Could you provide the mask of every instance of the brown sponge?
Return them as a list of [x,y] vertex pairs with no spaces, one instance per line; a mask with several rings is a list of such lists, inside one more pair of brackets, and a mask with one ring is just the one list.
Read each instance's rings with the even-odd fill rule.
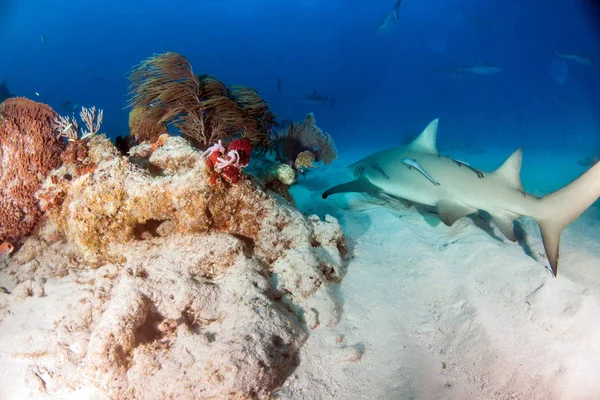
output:
[[53,130],[53,124],[57,114],[47,105],[24,98],[10,98],[0,104],[0,243],[4,241],[15,241],[27,234],[35,227],[41,215],[34,193],[39,189],[41,183],[49,171],[60,166],[60,155],[63,148],[63,141],[57,137],[57,133]]

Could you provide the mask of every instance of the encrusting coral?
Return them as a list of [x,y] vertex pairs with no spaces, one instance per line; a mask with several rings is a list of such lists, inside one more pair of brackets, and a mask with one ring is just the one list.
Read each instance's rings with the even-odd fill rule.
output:
[[[53,172],[38,195],[46,199],[45,193],[60,193],[61,203],[50,206],[43,201],[42,205],[49,215],[65,233],[71,242],[77,244],[85,258],[91,262],[118,261],[120,252],[113,245],[134,239],[134,233],[137,227],[151,221],[169,221],[174,224],[175,230],[182,233],[223,232],[240,235],[254,242],[265,239],[259,231],[272,228],[265,226],[267,210],[275,201],[264,194],[251,180],[244,176],[234,186],[220,180],[210,184],[211,169],[207,168],[201,153],[187,146],[185,140],[179,137],[169,137],[162,146],[149,154],[148,169],[143,169],[120,155],[115,147],[104,137],[98,136],[89,140],[90,159],[98,167],[90,173],[72,181],[62,179],[63,174],[70,174],[70,166],[66,165]],[[285,222],[287,216],[283,213],[277,217]],[[186,179],[175,179],[183,173]]]
[[188,59],[179,53],[168,52],[150,57],[134,68],[130,76],[130,105],[135,111],[135,117],[140,114],[145,126],[151,127],[150,131],[142,133],[142,128],[133,124],[134,130],[132,134],[142,137],[148,136],[151,142],[156,134],[155,129],[170,124],[177,128],[183,136],[198,148],[205,149],[219,140],[231,141],[237,138],[245,138],[258,150],[266,148],[270,145],[268,132],[274,124],[275,118],[265,101],[259,97],[255,90],[239,86],[227,88],[224,83],[209,75],[196,76]]
[[[48,217],[38,237],[29,237],[4,270],[12,283],[4,283],[13,295],[0,297],[0,309],[35,296],[46,296],[46,302],[56,302],[57,313],[52,328],[47,327],[39,346],[48,346],[45,360],[60,359],[47,374],[39,365],[32,373],[44,382],[40,390],[52,393],[67,387],[72,390],[92,384],[110,398],[244,399],[265,399],[284,382],[298,361],[296,357],[310,330],[322,325],[335,326],[342,311],[331,285],[340,281],[345,273],[343,258],[346,251],[345,238],[335,217],[304,217],[299,211],[264,190],[248,176],[241,174],[236,185],[219,178],[211,186],[206,157],[181,137],[163,137],[159,147],[144,143],[131,149],[132,156],[126,159],[103,134],[88,138],[85,159],[76,161],[97,166],[84,174],[74,175],[75,166],[68,162],[51,172],[38,194]],[[44,290],[52,282],[63,285],[61,290]],[[13,318],[7,315],[0,328],[13,324]],[[63,301],[67,293],[78,301]]]
[[40,187],[42,181],[50,170],[60,165],[60,155],[63,149],[63,142],[58,138],[53,126],[54,119],[58,116],[49,106],[26,99],[17,97],[8,99],[0,104],[0,244],[4,241],[16,241],[33,230],[42,214],[39,208],[34,194]]

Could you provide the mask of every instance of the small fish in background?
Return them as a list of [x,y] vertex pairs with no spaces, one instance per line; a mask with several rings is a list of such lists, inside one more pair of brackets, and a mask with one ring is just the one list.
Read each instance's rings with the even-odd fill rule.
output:
[[34,91],[33,94],[38,97],[40,96],[40,93],[36,91]]
[[557,51],[553,51],[554,54],[558,57],[563,60],[576,62],[577,63],[584,66],[594,66],[595,62],[588,57],[582,54],[578,53],[561,53]]
[[391,11],[386,14],[383,19],[380,23],[375,29],[371,29],[371,31],[386,31],[391,28],[394,24],[395,20],[399,18],[399,14],[398,14],[400,6],[401,6],[402,0],[397,0],[394,6]]
[[105,78],[101,76],[99,76],[94,78],[93,77],[93,82],[96,83],[97,83],[101,82],[105,80]]
[[280,78],[277,78],[277,84],[278,92],[281,93],[282,91],[282,82]]
[[333,107],[335,107],[335,99],[334,99],[330,97],[323,96],[318,94],[317,90],[313,90],[315,91],[311,94],[302,98],[302,102],[304,103],[315,104],[329,104]]
[[40,38],[42,51],[44,51],[46,42],[46,39],[44,34],[41,34]]
[[66,101],[61,104],[61,106],[62,108],[70,111],[74,111],[79,108],[79,104],[73,102],[69,100]]
[[14,246],[10,243],[9,242],[5,242],[0,245],[0,257],[4,257],[9,255],[14,250]]
[[504,71],[501,68],[483,63],[478,63],[472,65],[459,67],[455,69],[455,73],[458,75],[466,74],[467,73],[484,76],[488,76],[498,74]]

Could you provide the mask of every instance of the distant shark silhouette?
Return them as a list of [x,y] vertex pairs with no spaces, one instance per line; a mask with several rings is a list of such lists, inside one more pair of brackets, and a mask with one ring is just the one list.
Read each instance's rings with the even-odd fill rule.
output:
[[351,192],[382,193],[415,203],[436,207],[441,220],[448,226],[463,217],[484,209],[490,214],[503,235],[511,241],[516,241],[512,223],[521,216],[532,216],[540,227],[543,242],[553,275],[556,276],[558,268],[560,233],[600,197],[600,162],[596,164],[576,180],[554,193],[538,198],[525,192],[520,179],[522,156],[521,148],[514,152],[496,171],[489,173],[477,170],[464,163],[439,154],[436,147],[438,120],[436,119],[409,145],[378,152],[363,159],[348,167],[350,174],[355,180],[332,187],[323,193],[323,199],[335,193]]
[[394,25],[395,20],[399,18],[398,12],[402,2],[402,0],[397,0],[394,6],[390,12],[385,15],[383,19],[380,23],[375,29],[371,29],[371,31],[386,31]]
[[573,61],[581,65],[587,66],[591,66],[595,65],[595,62],[588,57],[582,54],[578,53],[561,53],[557,51],[553,51],[554,54],[558,57],[563,60]]
[[315,89],[312,94],[309,95],[302,98],[302,102],[306,103],[317,104],[329,104],[334,107],[335,105],[335,99],[328,97],[320,95],[318,93]]
[[494,75],[503,72],[501,68],[491,65],[480,62],[479,63],[471,65],[459,67],[455,68],[455,73],[458,75],[466,74],[467,73],[484,76],[489,75]]

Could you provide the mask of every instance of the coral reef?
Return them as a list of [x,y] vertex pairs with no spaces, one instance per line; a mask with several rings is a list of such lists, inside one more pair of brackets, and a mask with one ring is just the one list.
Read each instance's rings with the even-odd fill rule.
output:
[[317,127],[313,113],[308,113],[302,123],[298,123],[290,121],[286,121],[277,128],[273,130],[270,134],[277,160],[292,166],[297,172],[304,173],[310,168],[315,168],[314,162],[321,162],[326,165],[330,165],[337,157],[337,151],[331,136]]
[[[130,106],[144,117],[140,118],[153,129],[168,124],[175,126],[185,138],[198,148],[205,149],[219,140],[231,141],[237,138],[244,138],[250,141],[257,151],[269,147],[268,132],[274,124],[275,118],[268,106],[253,89],[242,87],[232,87],[228,89],[223,82],[210,75],[194,75],[191,64],[187,58],[177,53],[168,52],[150,57],[134,68],[130,76]],[[135,134],[153,136],[149,133],[140,133],[138,128]]]
[[[38,194],[43,208],[54,222],[64,231],[70,241],[79,247],[86,260],[93,263],[98,262],[118,261],[120,253],[116,245],[133,239],[136,228],[150,221],[171,221],[178,232],[195,233],[202,232],[223,231],[242,236],[254,242],[264,240],[264,230],[272,230],[264,224],[272,222],[264,217],[277,202],[267,196],[247,177],[242,176],[238,184],[231,186],[222,180],[210,185],[210,171],[205,165],[201,153],[189,147],[182,137],[169,137],[162,147],[144,154],[149,157],[146,170],[122,157],[110,141],[101,136],[95,136],[89,142],[91,163],[97,166],[91,173],[79,176],[71,165],[65,165],[51,174]],[[63,200],[46,202],[49,193]],[[285,222],[288,218],[286,213],[281,212],[276,218]],[[186,176],[185,184],[175,176],[182,174]],[[66,174],[78,178],[73,180],[63,179]],[[139,151],[134,147],[131,152],[135,154]]]
[[[75,175],[76,166],[68,162],[50,173],[38,195],[49,217],[37,237],[30,237],[10,260],[0,280],[8,294],[0,293],[0,311],[7,307],[16,310],[24,302],[34,302],[39,295],[60,311],[47,326],[27,328],[30,335],[38,328],[44,333],[35,346],[44,359],[27,367],[31,390],[51,393],[68,388],[73,391],[91,384],[113,399],[265,399],[285,381],[298,361],[298,352],[310,331],[321,325],[334,326],[338,321],[341,308],[331,287],[344,276],[345,239],[338,222],[330,216],[305,218],[300,212],[261,189],[253,180],[243,174],[235,186],[222,180],[210,185],[210,171],[202,154],[181,137],[163,137],[160,147],[144,143],[131,149],[132,157],[126,158],[101,134],[87,140],[85,158],[76,162],[97,166],[85,174]],[[0,344],[0,352],[16,357],[26,351],[15,338]],[[0,330],[30,323],[0,312]]]
[[42,214],[39,208],[34,194],[40,187],[42,181],[50,170],[60,165],[60,155],[63,149],[63,141],[58,139],[53,127],[53,122],[57,115],[49,106],[23,98],[11,98],[0,104],[0,243],[4,241],[16,241],[23,236],[31,232],[38,222]]

